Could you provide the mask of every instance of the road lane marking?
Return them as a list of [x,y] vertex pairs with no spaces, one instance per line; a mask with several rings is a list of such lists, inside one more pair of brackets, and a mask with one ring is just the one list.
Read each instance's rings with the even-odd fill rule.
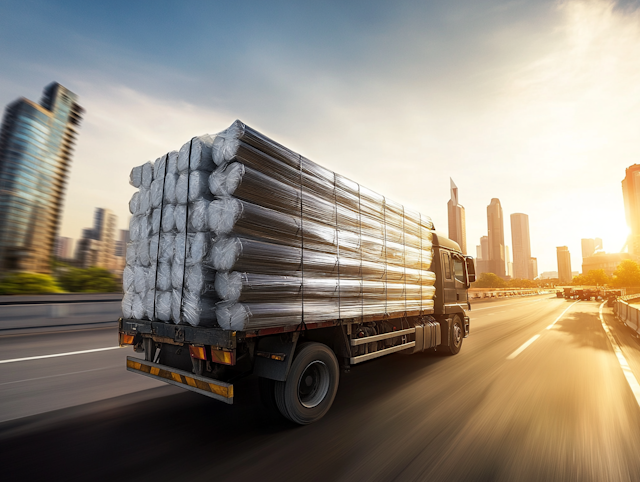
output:
[[548,330],[550,330],[562,317],[572,306],[579,302],[579,300],[573,303],[563,311],[553,323],[547,327],[545,328]]
[[123,367],[120,365],[113,365],[111,366],[94,369],[85,370],[73,372],[66,373],[34,378],[19,380],[8,382],[0,383],[0,386],[10,385],[13,384],[32,381],[41,380],[52,378],[67,376],[78,374],[91,372],[105,370],[109,369]]
[[506,358],[509,359],[513,359],[515,358],[529,346],[534,342],[540,337],[540,334],[537,334],[530,339],[522,345],[510,355]]
[[618,344],[612,334],[608,326],[605,322],[603,316],[603,307],[605,303],[604,301],[600,306],[599,311],[600,320],[603,327],[612,346],[618,360],[620,366],[639,406],[640,406],[640,385],[635,377]]
[[0,360],[0,364],[27,361],[59,357],[91,353],[112,350],[122,348],[118,346],[110,347],[79,351],[63,353],[30,357],[4,360]]

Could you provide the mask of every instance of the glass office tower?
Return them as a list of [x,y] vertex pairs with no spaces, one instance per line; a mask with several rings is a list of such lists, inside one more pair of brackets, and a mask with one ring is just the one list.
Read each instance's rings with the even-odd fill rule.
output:
[[83,110],[78,103],[77,95],[55,82],[45,87],[40,105],[22,97],[6,107],[0,133],[0,271],[15,270],[48,273],[51,269],[51,259],[54,254],[55,240],[59,229],[65,189],[78,129],[81,121]]

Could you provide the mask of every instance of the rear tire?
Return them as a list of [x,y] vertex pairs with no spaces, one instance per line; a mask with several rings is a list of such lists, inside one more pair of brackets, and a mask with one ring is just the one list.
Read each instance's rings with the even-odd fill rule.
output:
[[451,327],[449,335],[449,344],[447,347],[443,347],[443,352],[448,355],[454,355],[458,354],[461,348],[464,335],[464,328],[460,316],[456,314],[452,317]]
[[323,417],[329,410],[333,402],[337,391],[339,380],[339,366],[336,356],[330,348],[323,344],[309,341],[298,346],[286,381],[282,382],[278,381],[274,384],[275,399],[278,409],[283,416],[295,423],[302,425],[313,423]]

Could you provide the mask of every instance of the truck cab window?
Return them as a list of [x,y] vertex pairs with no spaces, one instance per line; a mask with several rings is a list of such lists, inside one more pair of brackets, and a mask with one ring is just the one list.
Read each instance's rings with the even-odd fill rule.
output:
[[454,275],[456,280],[464,284],[466,284],[463,261],[461,258],[455,257],[453,258],[454,266]]
[[445,279],[452,279],[452,276],[450,262],[450,258],[449,253],[445,252],[443,253],[442,254],[442,262],[444,275]]

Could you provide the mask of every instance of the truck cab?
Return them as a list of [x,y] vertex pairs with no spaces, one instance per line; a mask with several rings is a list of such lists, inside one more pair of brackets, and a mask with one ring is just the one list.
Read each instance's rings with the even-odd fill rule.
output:
[[437,232],[433,232],[433,260],[431,270],[436,273],[436,292],[434,300],[434,315],[459,315],[464,321],[465,337],[469,332],[468,317],[465,316],[465,310],[470,308],[470,303],[468,297],[468,291],[471,282],[475,281],[475,266],[473,258],[463,254],[459,246],[456,242]]

